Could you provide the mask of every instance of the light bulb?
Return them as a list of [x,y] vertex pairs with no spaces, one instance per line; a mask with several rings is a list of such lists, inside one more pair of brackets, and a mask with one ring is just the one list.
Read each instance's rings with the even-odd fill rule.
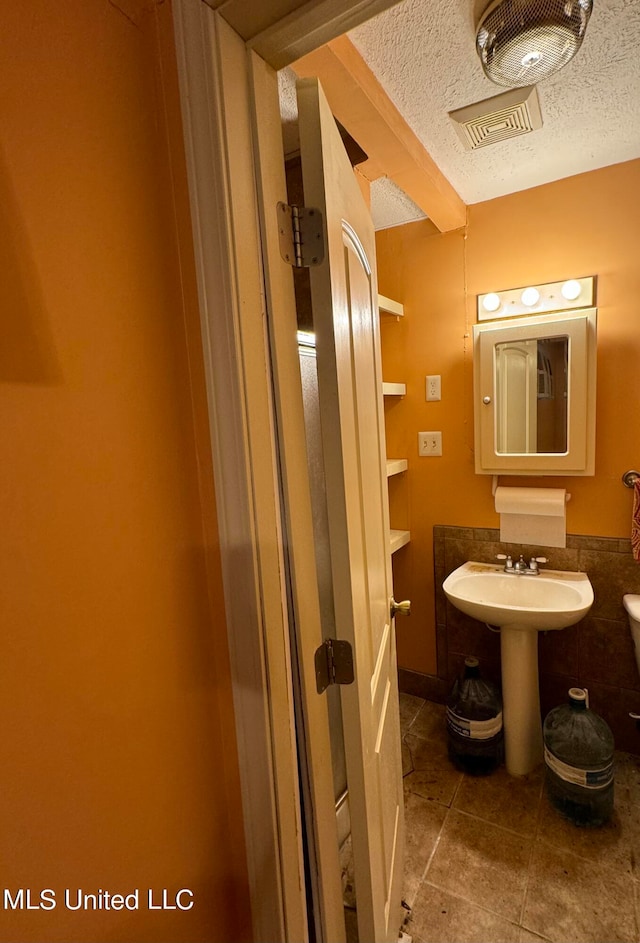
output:
[[537,64],[542,58],[542,53],[536,50],[527,53],[521,60],[521,65],[526,68]]
[[565,282],[562,286],[561,293],[564,298],[569,301],[574,301],[580,296],[582,289],[579,280],[572,279]]
[[540,293],[535,287],[529,287],[524,289],[521,295],[521,300],[522,304],[528,307],[532,307],[536,305],[540,298]]
[[482,305],[485,310],[489,312],[494,312],[498,310],[501,304],[501,301],[499,295],[495,293],[488,293],[483,299]]

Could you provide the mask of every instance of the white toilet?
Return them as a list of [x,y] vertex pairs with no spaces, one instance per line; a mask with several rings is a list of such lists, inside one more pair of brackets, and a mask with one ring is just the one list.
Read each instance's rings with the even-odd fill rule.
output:
[[631,632],[634,644],[636,661],[640,673],[640,595],[627,594],[623,596],[623,603],[628,615]]

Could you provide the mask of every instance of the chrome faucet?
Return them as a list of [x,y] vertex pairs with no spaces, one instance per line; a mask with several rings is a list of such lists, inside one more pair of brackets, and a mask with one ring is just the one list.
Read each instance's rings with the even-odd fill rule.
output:
[[515,575],[539,575],[539,564],[548,562],[547,557],[532,557],[528,564],[525,560],[522,554],[518,561],[514,562],[510,556],[505,554],[497,554],[496,559],[501,561],[505,560],[504,573]]

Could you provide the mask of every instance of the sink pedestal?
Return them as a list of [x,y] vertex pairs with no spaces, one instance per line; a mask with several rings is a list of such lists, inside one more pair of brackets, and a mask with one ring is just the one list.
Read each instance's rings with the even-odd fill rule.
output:
[[516,776],[530,773],[543,760],[543,750],[538,677],[538,632],[561,629],[579,622],[589,611],[593,603],[593,589],[586,573],[547,570],[534,576],[505,572],[504,567],[469,561],[449,574],[442,584],[446,597],[460,611],[488,625],[501,627],[501,641],[505,759],[508,772]]
[[543,759],[543,747],[538,674],[538,630],[515,625],[501,627],[501,646],[503,717],[506,769],[512,775],[524,775],[532,771]]

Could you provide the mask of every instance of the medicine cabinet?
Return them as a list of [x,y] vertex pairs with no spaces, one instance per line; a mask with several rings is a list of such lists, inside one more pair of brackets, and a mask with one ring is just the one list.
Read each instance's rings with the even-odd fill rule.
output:
[[591,308],[567,312],[476,324],[473,328],[475,463],[475,473],[529,475],[594,475],[595,462],[596,329],[597,310]]

